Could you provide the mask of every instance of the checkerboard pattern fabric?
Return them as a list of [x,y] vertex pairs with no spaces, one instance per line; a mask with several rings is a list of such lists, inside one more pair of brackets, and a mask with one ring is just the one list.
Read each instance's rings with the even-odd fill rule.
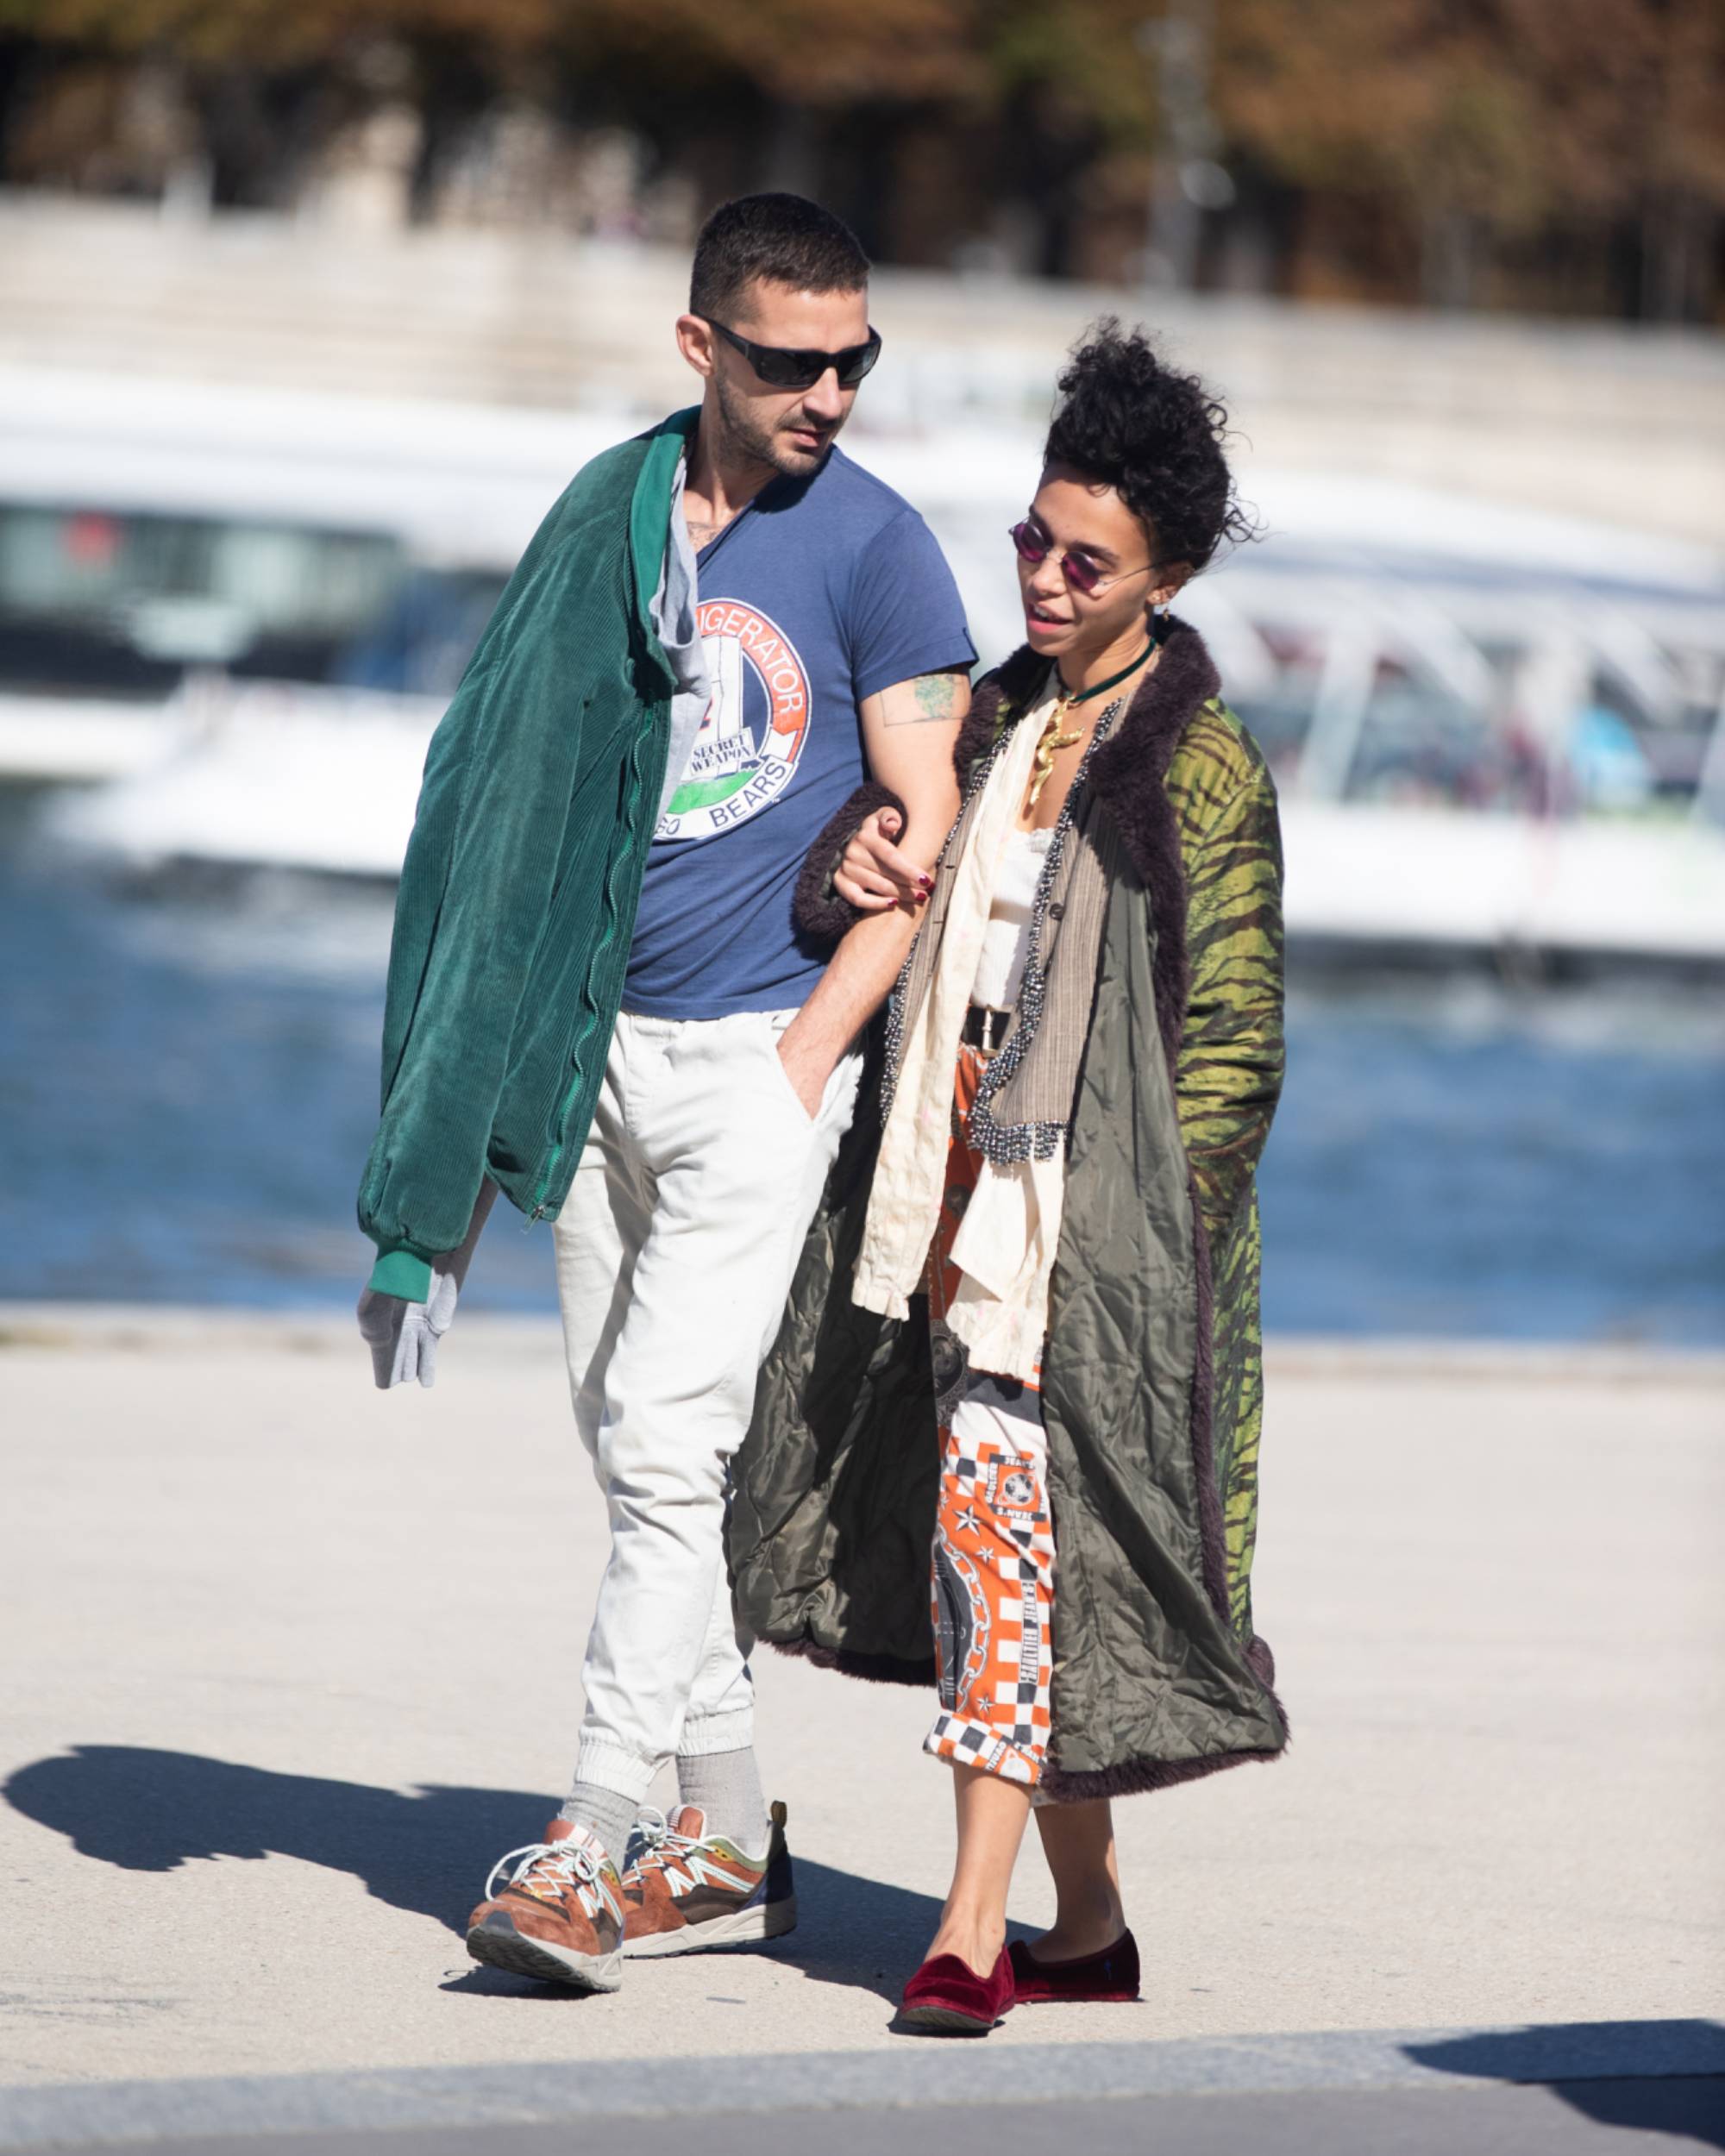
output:
[[938,1656],[940,1708],[925,1748],[938,1758],[977,1767],[1033,1788],[1039,1779],[1050,1734],[1051,1617],[1054,1547],[1046,1490],[1044,1445],[1040,1427],[986,1402],[965,1399],[943,1436],[943,1466],[934,1559],[933,1611]]
[[[1034,1789],[1039,1780],[1050,1737],[1051,1625],[1055,1549],[1047,1487],[1046,1447],[1037,1386],[964,1368],[941,1406],[942,1467],[932,1588],[941,1707],[924,1748],[937,1758],[978,1768]],[[949,1253],[982,1163],[966,1135],[966,1117],[982,1063],[975,1050],[961,1050],[945,1192],[928,1271],[931,1322],[952,1343],[944,1320],[957,1282]]]

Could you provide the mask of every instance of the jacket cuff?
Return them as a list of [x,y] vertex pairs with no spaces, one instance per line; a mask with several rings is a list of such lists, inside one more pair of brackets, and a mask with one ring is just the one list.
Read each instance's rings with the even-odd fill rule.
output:
[[835,945],[859,919],[869,918],[838,894],[833,886],[833,875],[849,843],[869,817],[881,808],[893,808],[900,817],[901,831],[908,819],[902,799],[888,787],[871,780],[857,787],[824,827],[810,848],[799,876],[792,905],[794,927],[802,937],[819,945]]
[[406,1247],[398,1244],[381,1247],[367,1284],[372,1292],[392,1296],[409,1302],[423,1303],[429,1300],[433,1270],[429,1262],[414,1255]]

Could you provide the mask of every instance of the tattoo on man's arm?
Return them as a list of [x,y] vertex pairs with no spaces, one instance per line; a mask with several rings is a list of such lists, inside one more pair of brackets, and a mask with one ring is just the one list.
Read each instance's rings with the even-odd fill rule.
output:
[[907,707],[903,699],[894,699],[882,708],[882,724],[888,725],[950,721],[958,716],[961,693],[968,686],[967,676],[952,672],[919,676],[911,685],[914,708]]

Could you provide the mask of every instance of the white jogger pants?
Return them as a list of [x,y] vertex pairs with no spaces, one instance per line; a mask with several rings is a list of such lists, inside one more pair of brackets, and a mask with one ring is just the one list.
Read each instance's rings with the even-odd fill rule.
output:
[[619,1016],[590,1136],[555,1232],[558,1281],[576,1423],[606,1497],[612,1539],[582,1670],[586,1702],[575,1776],[638,1799],[673,1754],[724,1752],[753,1741],[749,1645],[736,1630],[722,1542],[728,1462],[747,1432],[759,1366],[775,1338],[808,1225],[855,1104],[862,1057],[853,1051],[835,1069],[812,1122],[792,1088],[776,1050],[794,1011],[691,1021]]

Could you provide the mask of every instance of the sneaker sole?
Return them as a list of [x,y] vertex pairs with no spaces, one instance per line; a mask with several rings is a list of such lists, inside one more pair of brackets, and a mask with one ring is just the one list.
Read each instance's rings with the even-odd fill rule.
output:
[[467,1933],[466,1942],[468,1952],[477,1961],[517,1974],[561,1985],[583,1995],[614,1993],[622,1983],[621,1952],[589,1956],[562,1949],[521,1934],[475,1927]]
[[625,1937],[620,1951],[625,1959],[659,1958],[780,1937],[794,1930],[798,1919],[796,1901],[793,1898],[775,1903],[746,1909],[728,1916],[719,1916],[671,1932],[647,1934],[634,1940]]
[[928,2033],[962,2037],[986,2037],[1000,2022],[975,2017],[949,2008],[932,2004],[900,2009],[899,2018],[901,2026]]

